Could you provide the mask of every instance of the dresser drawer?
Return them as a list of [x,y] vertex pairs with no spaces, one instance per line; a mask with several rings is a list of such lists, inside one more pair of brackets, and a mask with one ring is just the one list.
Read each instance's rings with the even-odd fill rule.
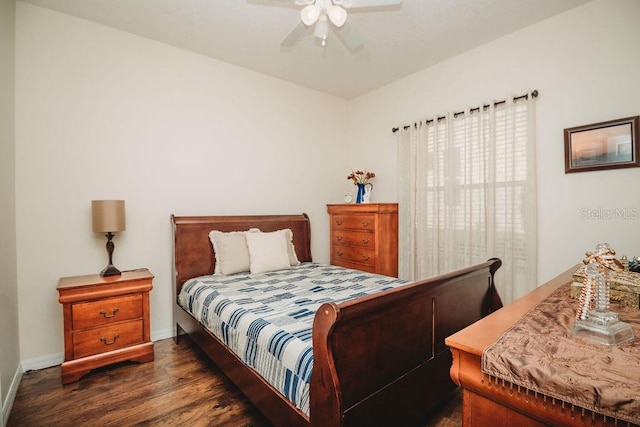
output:
[[336,260],[342,260],[355,262],[367,265],[375,265],[375,251],[367,248],[353,247],[337,245],[332,246],[332,262]]
[[74,358],[79,358],[123,348],[143,342],[143,319],[110,325],[100,328],[92,329],[73,333],[73,348]]
[[347,245],[364,247],[371,249],[375,249],[375,233],[365,231],[363,232],[357,231],[335,230],[331,233],[331,241],[332,245]]
[[332,260],[332,265],[339,266],[356,270],[372,273],[377,273],[375,265],[367,265],[348,261],[344,260]]
[[72,321],[74,330],[79,330],[87,328],[105,325],[130,319],[141,318],[143,315],[143,307],[142,294],[129,295],[82,303],[76,303],[72,305]]
[[341,215],[332,215],[332,228],[337,230],[342,229],[360,230],[375,231],[375,215]]

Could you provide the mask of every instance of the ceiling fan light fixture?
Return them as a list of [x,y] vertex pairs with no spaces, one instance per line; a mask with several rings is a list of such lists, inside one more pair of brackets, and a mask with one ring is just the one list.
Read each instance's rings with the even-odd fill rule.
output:
[[318,21],[315,26],[314,31],[314,36],[318,38],[322,39],[322,46],[326,46],[326,39],[328,35],[329,27],[327,16],[324,14],[320,16]]
[[342,27],[345,23],[347,19],[347,12],[342,6],[333,5],[327,9],[327,14],[332,23],[337,27]]
[[319,6],[313,4],[305,7],[301,10],[301,18],[303,22],[306,26],[310,26],[314,24],[319,18],[321,13],[321,10]]

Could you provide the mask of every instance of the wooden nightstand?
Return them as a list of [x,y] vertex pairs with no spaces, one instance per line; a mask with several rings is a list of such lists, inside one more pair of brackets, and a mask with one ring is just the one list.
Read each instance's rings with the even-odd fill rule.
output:
[[330,232],[331,236],[330,253],[330,264],[394,277],[398,277],[398,203],[364,203],[362,204],[345,204],[327,205],[330,218]]
[[93,369],[114,363],[130,360],[142,363],[152,361],[154,357],[154,350],[150,335],[150,320],[149,297],[154,276],[146,268],[124,272],[119,276],[101,277],[100,274],[61,278],[58,285],[59,301],[63,306],[65,357],[61,367],[63,385],[76,381]]

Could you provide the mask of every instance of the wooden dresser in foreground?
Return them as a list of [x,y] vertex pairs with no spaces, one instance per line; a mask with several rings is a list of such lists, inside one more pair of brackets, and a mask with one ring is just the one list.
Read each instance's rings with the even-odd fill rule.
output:
[[[445,344],[450,347],[453,358],[450,374],[454,382],[463,388],[463,426],[488,427],[539,427],[552,426],[609,427],[635,425],[606,416],[588,409],[582,408],[505,381],[493,382],[482,370],[482,353],[532,309],[561,286],[572,283],[577,264],[548,282],[508,305],[445,339]],[[595,389],[606,389],[605,383],[593,385]],[[554,321],[551,316],[548,321]]]
[[129,360],[140,362],[152,361],[154,357],[154,350],[150,335],[150,320],[149,297],[154,276],[146,268],[124,272],[119,276],[101,277],[99,274],[61,278],[58,285],[59,301],[63,306],[65,356],[61,368],[63,384],[76,381],[93,369],[114,363]]
[[330,264],[394,277],[398,277],[398,203],[364,203],[362,204],[331,204],[327,206],[330,217],[330,233],[331,237],[330,252]]

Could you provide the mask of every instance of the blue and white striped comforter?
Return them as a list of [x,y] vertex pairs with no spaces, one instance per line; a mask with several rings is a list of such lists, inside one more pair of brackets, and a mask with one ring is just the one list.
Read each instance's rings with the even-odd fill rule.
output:
[[315,313],[322,303],[332,301],[338,303],[403,285],[406,281],[323,264],[305,263],[290,269],[254,275],[243,273],[226,276],[207,276],[191,279],[185,283],[179,296],[179,303],[201,323],[235,352],[245,363],[256,371],[307,415],[309,414],[309,386],[313,364],[312,345],[312,324]]

